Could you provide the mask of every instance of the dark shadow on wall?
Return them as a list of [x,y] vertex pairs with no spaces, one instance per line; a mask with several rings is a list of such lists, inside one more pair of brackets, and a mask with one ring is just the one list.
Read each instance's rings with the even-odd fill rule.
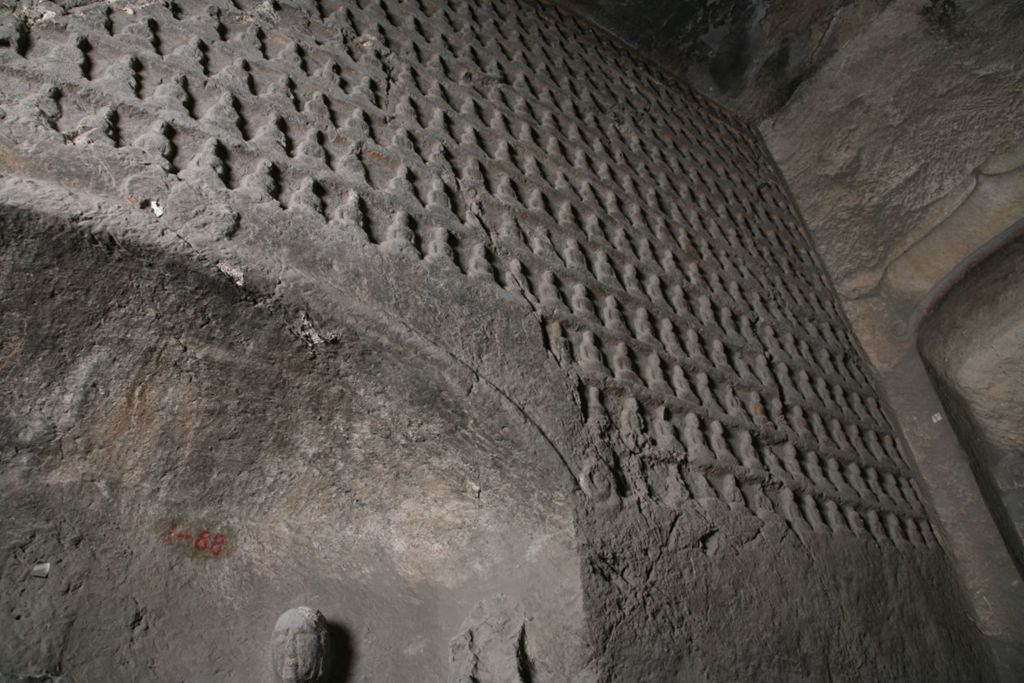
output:
[[1009,552],[1020,573],[1024,576],[1024,237],[1019,237],[970,270],[937,304],[921,325],[918,341],[918,349],[953,428],[969,457],[972,469]]
[[330,671],[327,680],[323,683],[346,683],[352,679],[356,656],[352,638],[348,629],[339,623],[328,620],[327,625],[333,651],[333,657]]

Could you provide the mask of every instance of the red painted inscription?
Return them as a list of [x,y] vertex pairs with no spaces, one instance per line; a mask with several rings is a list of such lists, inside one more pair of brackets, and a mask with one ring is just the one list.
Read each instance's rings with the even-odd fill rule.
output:
[[190,546],[195,553],[206,553],[213,557],[219,557],[225,553],[228,536],[223,533],[211,534],[207,529],[201,529],[196,533],[178,526],[177,522],[172,522],[163,537],[165,542]]

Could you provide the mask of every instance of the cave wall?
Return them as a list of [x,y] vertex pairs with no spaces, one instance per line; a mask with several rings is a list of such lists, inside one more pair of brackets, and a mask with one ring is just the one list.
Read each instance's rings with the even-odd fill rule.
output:
[[[165,381],[151,428],[99,416],[112,442],[135,445],[98,454],[84,444],[61,462],[60,438],[39,437],[34,457],[67,474],[69,489],[23,480],[26,511],[54,509],[97,476],[118,481],[120,457],[138,462],[140,482],[152,486],[161,462],[185,468],[150,536],[146,560],[164,568],[181,548],[161,542],[170,519],[242,520],[260,500],[292,495],[283,483],[253,483],[260,497],[229,496],[192,510],[214,455],[194,457],[175,412],[192,390],[200,407],[218,404],[221,392],[246,392],[238,374],[188,390],[179,386],[190,346],[219,348],[268,387],[308,386],[313,394],[373,394],[371,418],[349,415],[361,432],[387,431],[388,439],[356,441],[327,407],[305,394],[265,407],[267,436],[302,426],[322,448],[314,498],[331,498],[337,461],[389,463],[384,472],[353,466],[385,515],[401,514],[402,485],[383,487],[377,476],[409,477],[410,492],[436,485],[455,517],[395,531],[401,543],[441,543],[420,574],[441,616],[409,597],[331,613],[349,638],[352,680],[376,680],[396,645],[375,635],[396,622],[423,636],[401,650],[431,678],[477,675],[483,680],[819,680],[829,677],[912,680],[986,680],[992,675],[916,477],[782,182],[756,130],[573,19],[531,2],[180,3],[95,4],[46,10],[26,3],[5,19],[0,75],[5,112],[0,121],[0,192],[13,230],[28,211],[45,214],[29,230],[46,233],[66,224],[118,256],[136,249],[181,263],[232,292],[205,324],[197,303],[117,348],[129,359],[99,383],[118,396],[143,396],[148,366]],[[283,557],[266,568],[267,595],[297,599],[310,585],[351,586],[361,572],[379,586],[406,582],[358,551],[326,569],[355,503],[340,499],[314,518],[325,523],[318,540],[289,535],[287,546],[310,561],[298,574]],[[54,653],[3,654],[0,671],[89,677],[87,656],[120,657],[138,672],[134,633],[63,640]],[[6,382],[35,381],[54,436],[94,426],[59,400],[59,389],[84,373],[71,361],[39,376],[40,357],[65,337],[52,334],[13,354]],[[143,268],[85,262],[89,272],[54,273],[43,281],[78,283],[134,320],[173,292],[124,298],[115,284]],[[178,598],[145,563],[129,580],[95,578],[121,601],[145,596],[146,637],[157,643]],[[490,517],[462,520],[467,474],[481,464],[494,495]],[[234,645],[220,612],[186,657],[201,663]],[[488,549],[453,597],[437,575],[468,559],[468,539]],[[66,309],[10,304],[3,319],[57,326]],[[529,538],[541,568],[504,567],[505,551],[484,542],[510,535],[515,554]],[[18,435],[42,418],[7,398],[5,426]],[[489,645],[464,633],[491,633],[495,622],[521,624],[524,637]],[[33,283],[32,263],[61,263],[43,247],[9,273]],[[410,471],[400,444],[422,433],[425,464]],[[269,601],[241,615],[254,648]],[[234,465],[240,474],[281,458],[258,448]],[[125,516],[101,506],[92,514],[112,531],[126,525]],[[58,519],[33,520],[24,511],[10,533],[25,535]],[[266,541],[238,548],[234,561],[259,564]],[[496,444],[490,414],[507,423],[515,442]],[[273,303],[269,310],[242,316],[237,297]],[[181,327],[200,337],[183,351],[172,339]],[[205,563],[222,568],[224,584],[245,579],[242,569]],[[33,580],[26,567],[4,576],[20,587]],[[3,460],[9,477],[22,476],[13,452]],[[156,438],[168,440],[162,456],[146,461]],[[460,625],[450,616],[480,599]],[[154,345],[171,354],[157,364],[149,360]],[[444,416],[409,420],[449,404]],[[250,680],[230,666],[218,677]],[[303,515],[283,506],[280,524]],[[294,461],[312,478],[307,452]],[[97,405],[88,390],[71,404]],[[571,535],[560,501],[572,505]],[[173,655],[141,649],[152,662]],[[543,634],[571,633],[557,645]]]
[[920,350],[946,409],[969,455],[983,492],[1018,567],[1024,569],[1024,431],[1021,420],[1024,331],[1020,303],[1024,294],[1024,239],[1019,238],[977,265],[947,293],[923,323],[918,343]]
[[943,525],[982,632],[989,638],[1006,680],[1016,680],[1024,663],[1024,580],[971,468],[972,458],[953,429],[958,419],[935,391],[918,340],[931,311],[976,266],[1020,237],[1024,224],[1024,58],[1017,37],[1024,28],[1024,5],[996,0],[896,0],[864,27],[797,89],[787,105],[759,126],[807,223],[808,230],[839,293],[841,303],[911,446],[910,452]]
[[[268,631],[280,613],[297,603],[314,605],[328,618],[340,661],[335,680],[445,680],[449,669],[449,641],[476,628],[472,615],[511,622],[491,646],[512,661],[529,613],[530,664],[539,679],[567,680],[579,671],[583,620],[570,491],[558,484],[557,463],[533,456],[528,440],[492,406],[453,391],[427,360],[361,327],[334,329],[330,341],[318,340],[304,319],[288,321],[274,301],[250,295],[228,281],[151,250],[104,245],[76,226],[30,212],[7,211],[0,218],[3,329],[0,387],[5,397],[2,416],[3,563],[0,585],[0,672],[72,680],[269,680]],[[49,575],[31,575],[43,563]]]
[[752,121],[761,121],[784,106],[796,89],[863,29],[887,6],[888,0],[634,0],[546,0],[571,11],[603,29],[669,73],[686,79],[692,87]]
[[[945,274],[967,252],[1023,216],[1021,170],[1024,165],[1024,59],[1015,36],[1024,26],[1024,6],[995,0],[904,1],[892,3],[796,92],[786,107],[760,126],[807,222],[819,251],[844,300],[866,299],[885,287],[913,297],[937,274]],[[900,258],[915,262],[902,268]],[[947,243],[928,249],[941,238]]]

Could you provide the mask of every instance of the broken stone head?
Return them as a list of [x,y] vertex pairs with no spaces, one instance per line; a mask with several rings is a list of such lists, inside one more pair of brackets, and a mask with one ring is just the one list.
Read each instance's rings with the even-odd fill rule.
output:
[[296,607],[285,612],[278,618],[273,631],[271,642],[271,657],[275,680],[284,683],[315,683],[326,680],[326,676],[330,663],[330,641],[326,620],[319,611],[308,607]]

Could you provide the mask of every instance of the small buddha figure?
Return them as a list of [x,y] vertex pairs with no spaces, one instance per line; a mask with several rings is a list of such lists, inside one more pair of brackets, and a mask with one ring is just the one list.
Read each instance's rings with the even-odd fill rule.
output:
[[327,672],[330,662],[331,649],[327,623],[322,614],[315,609],[303,606],[290,609],[283,613],[276,622],[271,639],[271,655],[274,680],[280,683],[317,683],[326,680]]

